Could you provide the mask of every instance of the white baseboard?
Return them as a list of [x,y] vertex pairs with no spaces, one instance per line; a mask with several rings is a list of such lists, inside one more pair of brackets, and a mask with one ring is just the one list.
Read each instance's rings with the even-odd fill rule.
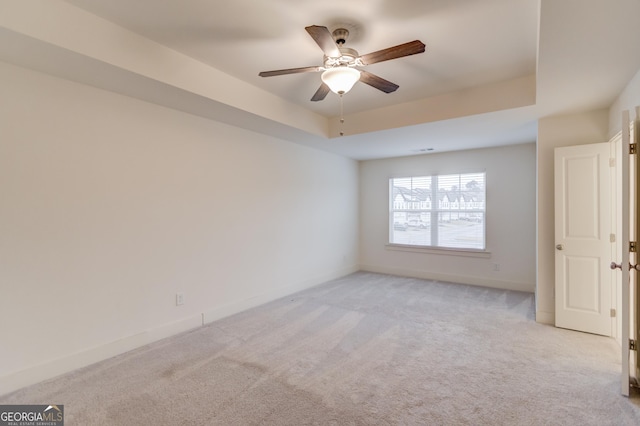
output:
[[222,318],[314,286],[358,271],[359,267],[355,265],[327,274],[322,274],[292,285],[274,289],[253,297],[209,310],[169,324],[164,324],[152,329],[73,354],[0,377],[0,395],[4,395],[19,389],[69,372],[132,350],[165,338],[193,329]]
[[331,280],[339,278],[358,271],[359,267],[354,265],[328,274],[321,274],[293,285],[276,288],[250,298],[230,303],[222,306],[216,307],[202,314],[202,321],[203,325],[208,324],[215,321],[260,305],[312,287]]
[[0,396],[21,388],[34,384],[112,357],[173,335],[193,329],[201,325],[201,315],[195,315],[188,318],[164,325],[114,341],[73,354],[1,377],[0,382]]
[[407,269],[388,267],[376,265],[361,265],[361,270],[366,271],[401,276],[431,280],[473,285],[506,290],[520,291],[533,293],[535,288],[535,283],[530,283],[500,280],[496,279],[452,274],[446,274],[420,270]]
[[553,325],[555,326],[555,312],[536,311],[536,322],[544,324]]

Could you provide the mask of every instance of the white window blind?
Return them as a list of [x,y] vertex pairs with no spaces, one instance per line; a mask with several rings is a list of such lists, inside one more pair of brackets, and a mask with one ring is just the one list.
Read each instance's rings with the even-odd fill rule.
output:
[[484,250],[486,246],[485,241],[485,213],[486,195],[485,172],[473,173],[440,175],[416,177],[394,178],[390,179],[390,192],[389,237],[390,243],[406,245]]

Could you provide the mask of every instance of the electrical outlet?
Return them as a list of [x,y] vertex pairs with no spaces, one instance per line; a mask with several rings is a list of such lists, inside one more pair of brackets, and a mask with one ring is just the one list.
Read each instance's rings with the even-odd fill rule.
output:
[[499,271],[500,269],[500,265],[497,263],[493,263],[493,271]]
[[182,293],[176,293],[176,306],[179,306],[184,304],[184,294]]

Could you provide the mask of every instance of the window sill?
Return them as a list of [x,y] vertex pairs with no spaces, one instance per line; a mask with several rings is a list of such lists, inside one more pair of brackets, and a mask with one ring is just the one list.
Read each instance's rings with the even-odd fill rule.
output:
[[431,254],[459,256],[481,258],[491,258],[491,252],[484,250],[469,249],[449,248],[440,248],[409,245],[395,244],[386,244],[386,249],[389,250]]

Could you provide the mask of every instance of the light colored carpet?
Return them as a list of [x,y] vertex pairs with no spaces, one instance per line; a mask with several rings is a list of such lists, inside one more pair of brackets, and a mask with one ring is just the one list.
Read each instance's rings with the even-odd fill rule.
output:
[[390,425],[640,425],[640,404],[637,399],[621,397],[619,349],[612,339],[540,325],[533,321],[534,299],[530,294],[360,272],[239,314],[188,333],[182,334],[0,398],[0,404],[33,404],[64,403],[67,425]]

